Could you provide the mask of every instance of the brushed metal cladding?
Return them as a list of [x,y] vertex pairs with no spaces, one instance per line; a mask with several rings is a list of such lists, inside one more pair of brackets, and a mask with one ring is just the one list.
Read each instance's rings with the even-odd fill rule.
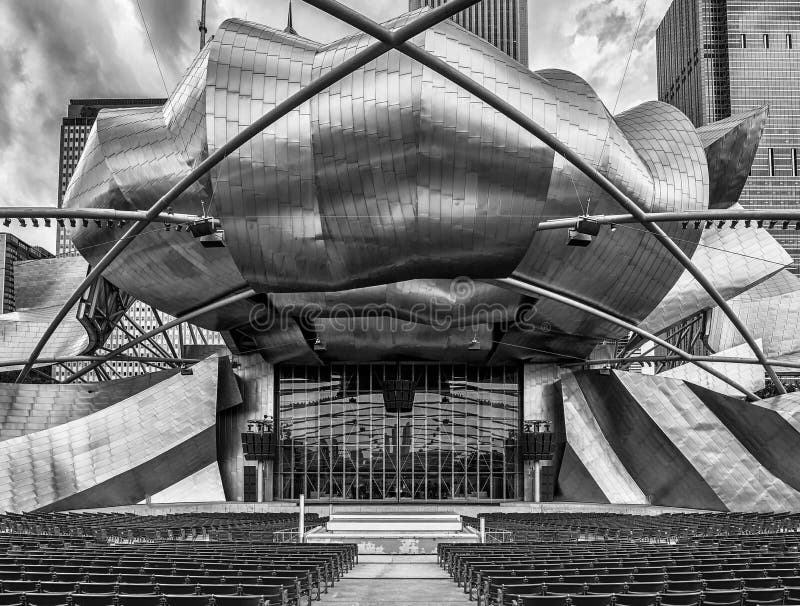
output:
[[[459,351],[463,330],[433,332],[436,319],[431,312],[409,313],[449,288],[447,281],[463,276],[492,279],[514,275],[611,311],[631,322],[674,323],[707,299],[651,234],[635,226],[603,231],[588,248],[566,247],[564,231],[535,231],[540,219],[619,212],[618,204],[583,174],[505,116],[421,64],[392,49],[288,113],[229,156],[175,201],[174,211],[196,214],[205,210],[222,219],[227,247],[206,249],[186,233],[154,225],[137,239],[106,272],[113,284],[174,316],[247,285],[266,296],[196,319],[205,328],[228,330],[238,351],[274,351],[271,361],[388,358],[400,351],[409,356],[458,355],[460,359],[494,362],[560,355],[584,357],[599,340],[624,338],[622,330],[574,308],[547,300],[537,302],[535,327],[514,321],[526,300],[491,286],[478,286],[460,321],[474,323],[479,306],[489,303],[506,315],[500,330],[495,319],[478,322],[483,357]],[[282,101],[366,47],[373,39],[361,33],[325,45],[253,23],[231,18],[196,57],[164,107],[103,110],[96,122],[65,198],[68,207],[146,209],[197,164]],[[594,166],[645,211],[706,210],[714,197],[731,196],[759,138],[763,110],[696,130],[685,116],[667,104],[649,102],[613,117],[584,79],[561,69],[532,73],[485,41],[449,21],[433,26],[413,41],[531,117]],[[355,335],[329,335],[328,351],[318,357],[308,349],[316,335],[293,314],[297,307],[320,307],[325,331],[325,316],[345,304],[358,316],[389,308],[415,324],[403,338],[380,336],[377,324]],[[703,268],[717,279],[714,284],[732,296],[769,274],[755,259],[721,261],[697,243],[712,236],[671,223],[664,228],[687,254],[707,254]],[[73,240],[89,261],[99,260],[122,232],[91,225],[74,229]],[[269,300],[266,316],[288,313],[298,323],[283,331],[262,331],[252,325],[254,306]],[[765,240],[745,240],[734,252],[780,257]],[[397,28],[420,15],[410,12],[385,24]],[[715,191],[726,177],[731,188],[725,196]],[[713,184],[708,161],[714,161]]]
[[52,428],[58,425],[78,419],[109,407],[138,393],[178,373],[178,370],[166,370],[124,379],[86,384],[24,384],[0,383],[0,441]]
[[598,485],[594,478],[587,470],[570,445],[566,444],[562,461],[559,467],[556,488],[556,500],[577,503],[606,503],[610,502]]
[[727,209],[738,201],[747,180],[769,113],[769,107],[760,107],[749,112],[741,113],[696,129],[703,144],[708,162],[710,188],[709,193],[709,209]]
[[567,441],[576,456],[593,479],[609,502],[614,503],[647,504],[647,498],[625,467],[606,439],[595,418],[573,373],[565,372],[561,378],[565,426]]
[[[701,240],[692,258],[693,262],[712,282],[726,300],[733,298],[754,285],[779,272],[791,263],[791,257],[781,245],[764,229],[732,228],[727,224],[720,229],[715,226],[702,230]],[[688,271],[684,271],[669,292],[639,325],[646,330],[657,333],[671,325],[702,310],[716,307],[711,298]],[[695,230],[685,230],[687,234]],[[741,208],[737,203],[736,208]]]
[[[767,357],[795,362],[800,361],[800,278],[788,271],[784,270],[769,279],[729,301],[731,306],[755,337],[763,341],[763,349]],[[719,310],[715,308],[712,312],[708,330],[708,343],[714,349],[728,348],[741,345],[742,341],[735,329]]]
[[150,497],[150,503],[222,502],[226,500],[219,465],[215,462],[155,494]]
[[[0,315],[0,361],[20,360],[28,357],[41,336],[59,311],[61,306],[86,275],[88,266],[85,260],[79,257],[65,257],[22,262],[15,265],[15,290],[17,311]],[[90,347],[89,336],[77,317],[77,304],[58,327],[40,355],[44,358],[84,355]],[[3,370],[15,370],[22,366],[9,367]]]
[[0,509],[7,511],[47,511],[108,506],[135,503],[216,462],[216,439],[215,435],[217,382],[219,364],[216,356],[193,365],[191,375],[177,374],[114,405],[82,418],[42,431],[0,442]]
[[[694,364],[685,363],[661,372],[657,376],[677,379],[712,390],[719,393],[736,397],[741,396],[741,392]],[[753,392],[761,391],[765,386],[765,376],[762,366],[755,364],[739,364],[728,362],[709,362],[708,365]],[[722,351],[718,351],[711,357],[734,357],[752,359],[756,356],[746,343]],[[762,339],[757,339],[758,346],[762,347]]]
[[[90,132],[84,151],[65,195],[65,207],[105,208],[144,210],[165,193],[207,155],[205,136],[205,77],[208,55],[207,47],[197,57],[164,107],[129,108],[102,110]],[[103,274],[113,283],[135,297],[175,316],[243,286],[244,281],[226,248],[204,248],[186,231],[167,230],[157,222],[144,231]],[[98,227],[91,221],[87,227],[80,225],[72,229],[71,236],[77,248],[90,263],[98,262],[125,230],[119,227]],[[210,177],[206,176],[180,196],[172,206],[174,212],[202,213],[202,204],[208,205],[213,201]],[[219,315],[197,322],[209,329],[227,328],[247,320],[246,309],[235,316]]]
[[647,496],[650,503],[659,505],[717,510],[727,510],[726,505],[689,461],[689,454],[681,450],[668,436],[665,429],[648,414],[641,404],[619,379],[620,373],[602,374],[598,371],[581,371],[574,374],[582,392],[605,438],[636,483]]
[[761,407],[774,411],[790,424],[800,434],[800,392],[794,392],[785,394],[762,400],[755,404]]
[[[719,497],[728,509],[734,511],[787,511],[800,509],[800,492],[775,476],[761,464],[692,390],[684,382],[673,379],[615,371],[615,375],[640,405]],[[741,406],[746,407],[751,405],[742,401]]]
[[[589,85],[568,72],[550,70],[539,73],[562,90],[559,101],[573,106],[573,111],[565,113],[564,126],[557,131],[558,136],[595,163],[604,166],[609,177],[646,210],[701,210],[707,205],[707,170],[699,138],[685,116],[667,104],[647,103],[612,119]],[[660,244],[645,230],[637,228],[618,228],[614,233],[604,229],[589,248],[565,247],[565,234],[561,231],[537,232],[527,257],[515,271],[516,275],[615,311],[630,321],[637,322],[662,299],[682,271],[680,265],[664,253]],[[619,211],[618,204],[572,166],[561,166],[563,160],[557,158],[547,202],[547,217],[564,217],[588,211],[592,214],[612,214]],[[537,305],[540,314],[567,333],[605,336],[618,331],[578,310],[568,310],[556,303],[544,300]],[[688,255],[693,251],[699,235],[691,234],[676,241]],[[670,236],[675,237],[681,226],[667,223],[664,228]]]
[[[800,432],[777,411],[770,408],[769,404],[754,403],[754,405],[742,406],[741,400],[724,396],[714,391],[691,385],[687,385],[724,424],[744,447],[771,473],[791,487],[800,490],[800,467],[791,453],[800,452]],[[798,397],[794,397],[795,408],[792,412],[800,421],[800,408],[797,407]]]

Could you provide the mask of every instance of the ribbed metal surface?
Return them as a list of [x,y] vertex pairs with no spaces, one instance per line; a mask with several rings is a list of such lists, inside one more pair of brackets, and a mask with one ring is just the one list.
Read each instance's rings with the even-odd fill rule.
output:
[[18,384],[0,383],[0,441],[48,429],[86,416],[102,410],[144,390],[178,373],[178,370],[167,370],[125,379],[85,384]]
[[[87,271],[87,262],[79,257],[32,260],[17,264],[15,270],[16,312],[0,315],[0,361],[20,360],[29,355],[37,341],[64,302],[85,276]],[[77,305],[60,325],[41,354],[43,358],[83,355],[89,347],[89,338],[85,329],[76,317]],[[20,367],[5,367],[4,370],[12,370]]]
[[[167,232],[155,226],[138,238],[108,270],[109,279],[129,293],[174,315],[246,284],[272,298],[266,316],[317,302],[325,309],[346,303],[358,317],[364,305],[395,303],[393,312],[400,317],[449,288],[447,282],[464,275],[475,279],[517,276],[600,307],[628,320],[666,326],[708,301],[704,291],[682,277],[683,270],[650,234],[624,225],[612,233],[604,229],[589,248],[568,247],[562,231],[535,232],[541,219],[619,211],[617,203],[579,171],[500,112],[407,56],[392,50],[297,107],[233,153],[175,202],[174,211],[196,214],[206,207],[223,221],[227,248],[205,249],[184,232]],[[365,48],[373,38],[359,34],[325,45],[263,26],[234,19],[226,21],[190,67],[164,107],[102,111],[66,196],[68,206],[145,209],[200,161],[288,97]],[[688,211],[709,208],[722,180],[734,187],[756,143],[763,115],[753,114],[698,132],[681,112],[659,102],[645,103],[614,118],[584,79],[560,69],[532,73],[484,41],[447,21],[416,37],[414,42],[527,114],[597,168],[645,211]],[[385,359],[394,348],[427,360],[447,355],[459,360],[501,362],[559,354],[585,356],[600,340],[625,336],[620,329],[573,308],[542,299],[536,306],[536,326],[483,321],[477,328],[433,331],[424,313],[416,318],[407,335],[382,334],[375,324],[365,323],[361,330],[333,334],[325,317],[303,327],[295,315],[284,330],[248,328],[252,305],[246,302],[198,320],[205,328],[238,329],[228,340],[241,351],[266,351],[269,362]],[[731,297],[766,275],[762,266],[738,253],[780,256],[758,234],[736,246],[737,258],[720,262],[712,254],[702,268],[718,275],[715,284]],[[89,260],[98,260],[118,233],[92,226],[75,228],[75,243]],[[470,304],[494,301],[512,320],[524,299],[482,286]],[[701,230],[683,231],[675,222],[664,227],[688,254],[712,250],[699,245]],[[324,332],[328,350],[317,357],[308,345]],[[411,12],[385,25],[396,28],[419,15]],[[481,350],[461,350],[480,333]],[[714,165],[714,184],[709,177],[708,161]]]
[[218,359],[210,358],[193,366],[191,375],[175,375],[114,405],[87,416],[46,430],[0,442],[0,509],[11,511],[70,509],[135,503],[216,462],[216,444],[215,429],[217,402]]
[[[614,371],[605,374],[597,371],[562,374],[562,387],[568,444],[586,471],[611,502],[631,502],[632,491],[643,496],[652,504],[740,511],[785,511],[800,508],[800,484],[789,454],[800,451],[800,416],[796,411],[798,394],[789,394],[755,403],[747,402],[672,378]],[[575,473],[573,462],[567,473]],[[570,479],[565,488],[574,486]]]

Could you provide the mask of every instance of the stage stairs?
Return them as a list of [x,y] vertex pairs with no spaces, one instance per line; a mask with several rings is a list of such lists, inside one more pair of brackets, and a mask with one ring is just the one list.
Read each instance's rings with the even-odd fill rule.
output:
[[437,543],[446,542],[478,543],[480,537],[475,530],[464,527],[458,514],[437,512],[410,512],[344,512],[332,514],[326,526],[315,528],[306,533],[305,541],[309,543],[358,543],[360,554],[413,554],[436,553]]

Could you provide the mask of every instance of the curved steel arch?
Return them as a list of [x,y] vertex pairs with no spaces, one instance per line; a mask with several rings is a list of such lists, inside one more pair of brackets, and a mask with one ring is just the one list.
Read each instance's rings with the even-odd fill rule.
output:
[[145,228],[151,222],[184,191],[236,149],[297,107],[349,74],[438,23],[475,4],[481,0],[453,0],[425,14],[408,24],[389,34],[389,42],[375,42],[287,98],[217,149],[174,186],[147,211],[144,218],[136,221],[91,270],[83,281],[64,304],[43,334],[17,377],[16,382],[22,382],[31,370],[42,350],[58,326],[83,292]]
[[506,278],[487,282],[493,283],[534,295],[544,297],[568,305],[636,333],[673,352],[681,358],[697,366],[706,372],[719,379],[744,394],[749,401],[756,401],[761,399],[749,390],[690,354],[647,331],[605,312],[601,311],[590,305],[580,302],[542,287],[533,285],[517,278]]
[[[751,334],[719,292],[691,260],[658,225],[647,219],[647,214],[602,174],[566,145],[536,122],[484,87],[460,72],[447,63],[413,44],[406,42],[396,46],[397,50],[431,69],[477,97],[538,138],[571,163],[593,181],[622,206],[632,216],[658,239],[661,244],[687,269],[729,319],[759,360],[780,393],[786,393],[775,372]],[[334,0],[304,0],[309,4],[351,25],[385,43],[395,40],[394,34],[377,23]]]

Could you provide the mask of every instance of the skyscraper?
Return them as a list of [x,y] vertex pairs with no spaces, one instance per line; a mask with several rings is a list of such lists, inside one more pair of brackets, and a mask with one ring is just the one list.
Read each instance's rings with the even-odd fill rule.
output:
[[14,282],[14,264],[18,262],[53,257],[51,253],[39,246],[31,246],[10,233],[0,233],[0,314],[10,313],[16,310]]
[[[800,38],[800,3],[794,0],[674,0],[657,31],[658,94],[660,99],[678,107],[698,126],[765,105],[769,105],[769,117],[751,173],[740,199],[743,206],[755,209],[797,208],[800,201]],[[776,229],[770,231],[793,257],[792,271],[800,275],[800,231]]]
[[[60,138],[59,181],[58,196],[58,207],[61,208],[67,187],[79,160],[89,133],[100,110],[105,108],[136,107],[155,105],[162,105],[167,99],[137,98],[126,99],[120,98],[100,98],[96,99],[71,99],[68,107],[67,116],[62,118]],[[76,255],[77,253],[68,235],[66,227],[58,226],[57,231],[56,256]]]
[[[160,105],[165,103],[167,99],[153,98],[93,98],[89,99],[70,99],[67,115],[62,119],[60,151],[58,207],[62,207],[65,192],[82,153],[88,136],[100,110],[108,108],[137,107]],[[187,342],[221,344],[222,340],[218,333],[190,327],[178,326],[155,338],[152,345],[146,344],[135,350],[141,355],[169,355],[178,343]],[[136,300],[109,338],[106,347],[113,350],[139,334],[156,328],[160,322],[148,306]],[[107,364],[115,376],[123,377],[150,372],[145,364],[137,362],[118,361]],[[56,248],[57,256],[74,255],[78,254],[71,241],[66,227],[58,226]],[[57,368],[54,373],[58,380],[65,376],[63,368]],[[172,320],[171,316],[163,315],[159,318],[164,322]]]
[[[527,0],[483,0],[483,1],[455,15],[452,19],[458,24],[489,42],[514,59],[527,66],[528,60]],[[443,4],[448,0],[409,0],[409,10],[416,10],[424,6],[437,7]]]

